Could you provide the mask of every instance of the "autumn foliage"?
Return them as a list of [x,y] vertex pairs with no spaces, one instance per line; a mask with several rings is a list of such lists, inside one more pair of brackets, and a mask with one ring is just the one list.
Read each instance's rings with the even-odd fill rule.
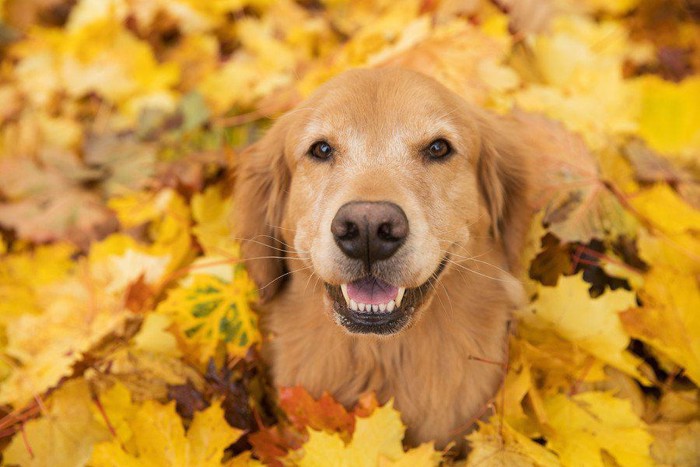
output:
[[550,151],[540,163],[539,209],[523,255],[529,304],[516,314],[505,385],[489,404],[495,415],[467,436],[471,449],[465,465],[698,465],[700,461],[700,65],[700,4],[696,0],[474,1],[440,0],[215,0],[0,0],[0,458],[3,465],[101,466],[283,465],[433,465],[455,461],[429,444],[411,448],[401,445],[405,428],[390,402],[380,406],[370,393],[353,408],[343,407],[327,395],[315,401],[302,388],[272,389],[258,353],[262,337],[252,307],[257,292],[239,261],[238,243],[230,236],[231,186],[228,169],[241,148],[256,139],[272,118],[291,108],[327,79],[351,67],[403,66],[429,74],[471,102],[496,112],[514,114]]

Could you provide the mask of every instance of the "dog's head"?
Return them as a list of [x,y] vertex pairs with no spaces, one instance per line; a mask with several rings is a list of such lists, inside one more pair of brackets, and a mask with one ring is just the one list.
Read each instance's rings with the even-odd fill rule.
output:
[[473,108],[437,82],[421,74],[399,69],[350,71],[328,82],[300,107],[281,117],[261,140],[240,156],[236,173],[234,225],[250,275],[260,288],[261,300],[269,300],[281,287],[284,275],[313,273],[324,282],[329,311],[337,322],[352,333],[393,334],[411,323],[433,292],[433,286],[454,255],[461,258],[474,235],[489,235],[511,266],[515,265],[523,227],[522,216],[526,178],[525,162],[510,124]]

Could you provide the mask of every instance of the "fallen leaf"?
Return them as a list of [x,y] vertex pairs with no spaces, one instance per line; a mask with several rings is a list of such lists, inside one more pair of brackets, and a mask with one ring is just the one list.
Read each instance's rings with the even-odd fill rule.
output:
[[7,346],[3,352],[17,362],[11,374],[0,386],[0,402],[20,406],[59,383],[62,378],[72,373],[74,364],[82,359],[83,355],[107,337],[121,334],[131,313],[122,306],[121,297],[103,293],[83,262],[78,268],[76,276],[55,283],[43,290],[38,303],[42,312],[38,314],[23,314],[7,323]]
[[[122,440],[115,439],[95,445],[90,464],[96,466],[118,466],[122,465],[155,466],[187,465],[200,466],[220,466],[224,449],[240,437],[241,432],[227,425],[223,417],[223,411],[217,402],[204,411],[196,413],[190,426],[186,433],[181,420],[176,412],[174,403],[163,405],[153,401],[147,401],[139,406],[133,406],[134,412],[126,414],[124,421],[130,425],[131,438]],[[106,408],[108,419],[111,415],[110,411]]]
[[668,268],[658,266],[652,268],[645,278],[645,285],[639,293],[643,304],[641,308],[633,308],[620,314],[624,328],[631,336],[644,341],[684,368],[687,376],[697,384],[700,384],[700,316],[697,312],[700,307],[700,289],[695,278]]
[[244,355],[250,346],[260,342],[260,335],[257,326],[257,317],[250,307],[249,303],[256,291],[255,287],[241,268],[236,273],[232,283],[228,283],[214,276],[194,273],[189,284],[181,286],[171,291],[166,300],[160,303],[156,309],[156,313],[162,313],[170,317],[185,340],[194,347],[200,362],[205,363],[216,354],[217,345],[221,342],[232,355]]
[[355,429],[355,418],[340,404],[333,399],[328,393],[324,393],[318,400],[314,400],[306,390],[298,386],[289,388],[281,388],[279,392],[279,406],[286,414],[290,421],[297,429],[302,430],[307,427],[316,431],[325,430],[331,432],[338,432],[342,435],[350,435]]
[[566,277],[561,277],[556,287],[538,287],[538,297],[529,308],[519,314],[528,324],[553,331],[583,348],[589,353],[632,376],[643,379],[636,367],[642,362],[626,350],[629,343],[629,336],[625,333],[617,313],[636,307],[635,294],[626,290],[607,291],[597,298],[592,298],[588,291],[590,285],[584,281],[580,275]]
[[3,452],[3,463],[9,465],[34,466],[49,465],[59,467],[72,467],[78,465],[86,465],[90,459],[94,444],[108,440],[110,435],[108,430],[94,419],[91,410],[93,404],[88,385],[84,380],[78,379],[67,382],[44,402],[48,411],[39,418],[25,423],[23,428],[26,438],[26,446],[23,436],[15,436],[9,446]]
[[696,465],[700,460],[700,444],[698,441],[700,438],[700,421],[695,420],[686,424],[674,423],[663,423],[650,425],[649,430],[654,436],[654,441],[651,447],[651,454],[656,465],[661,466],[671,466]]
[[700,100],[700,78],[694,77],[688,78],[678,84],[668,82],[654,76],[646,76],[639,79],[638,84],[641,88],[642,100],[639,127],[639,134],[654,149],[663,153],[675,156],[679,160],[690,162],[695,160],[697,152],[700,148],[700,108],[697,104]]
[[594,392],[586,392],[569,397],[559,394],[548,398],[544,402],[552,432],[548,434],[546,446],[558,454],[562,465],[582,465],[603,467],[606,463],[606,457],[611,456],[618,465],[634,467],[654,465],[649,451],[653,437],[648,433],[647,426],[632,411],[629,402],[615,397],[608,393]]
[[480,423],[478,430],[467,436],[471,449],[465,466],[502,467],[500,466],[527,466],[538,467],[562,465],[556,455],[539,444],[519,433],[504,422],[500,422],[496,419],[492,419],[489,424]]
[[328,465],[328,459],[334,459],[335,465],[371,466],[382,465],[393,465],[392,462],[402,462],[402,457],[409,456],[409,461],[418,460],[428,460],[428,465],[438,465],[440,457],[431,446],[423,446],[404,452],[401,441],[405,431],[405,427],[401,422],[399,414],[392,407],[391,403],[377,409],[367,418],[357,418],[355,431],[350,442],[346,445],[339,435],[311,429],[309,431],[309,439],[299,451],[294,452],[289,455],[289,460],[300,466],[323,466]]

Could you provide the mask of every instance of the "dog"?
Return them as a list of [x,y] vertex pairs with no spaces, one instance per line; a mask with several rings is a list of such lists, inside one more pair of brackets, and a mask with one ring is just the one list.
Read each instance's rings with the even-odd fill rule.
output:
[[316,398],[326,391],[346,406],[352,406],[364,392],[374,391],[381,403],[393,399],[407,427],[406,440],[410,445],[433,440],[439,448],[461,438],[486,409],[504,380],[509,322],[512,310],[522,304],[523,290],[518,279],[520,253],[531,215],[527,200],[530,181],[528,147],[520,140],[517,122],[476,108],[426,75],[402,68],[349,70],[326,83],[297,108],[279,118],[262,139],[241,153],[236,165],[232,224],[248,273],[259,288],[261,326],[266,336],[263,352],[276,387],[303,386]]

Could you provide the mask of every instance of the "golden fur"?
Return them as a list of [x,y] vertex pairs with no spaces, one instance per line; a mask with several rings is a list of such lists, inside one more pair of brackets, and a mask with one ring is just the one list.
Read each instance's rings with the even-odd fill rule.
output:
[[[365,391],[375,391],[381,403],[393,397],[407,427],[409,443],[436,440],[439,447],[463,435],[473,421],[481,415],[502,382],[507,354],[507,331],[511,310],[520,304],[522,290],[516,278],[518,258],[530,212],[527,204],[528,160],[515,123],[474,108],[429,77],[401,69],[349,71],[321,87],[309,100],[277,121],[263,139],[240,155],[236,172],[234,227],[251,277],[260,287],[262,325],[267,337],[265,350],[276,386],[302,385],[316,397],[326,390],[345,405],[352,405]],[[406,329],[388,336],[349,333],[334,319],[331,300],[322,283],[337,284],[348,280],[349,263],[332,241],[328,223],[341,204],[355,200],[389,200],[404,208],[412,229],[407,242],[385,268],[399,286],[416,287],[430,278],[446,254],[449,262]],[[449,139],[457,154],[445,161],[427,163],[417,155],[421,147],[437,136]],[[338,148],[332,162],[319,162],[308,157],[308,147],[321,137]]]

